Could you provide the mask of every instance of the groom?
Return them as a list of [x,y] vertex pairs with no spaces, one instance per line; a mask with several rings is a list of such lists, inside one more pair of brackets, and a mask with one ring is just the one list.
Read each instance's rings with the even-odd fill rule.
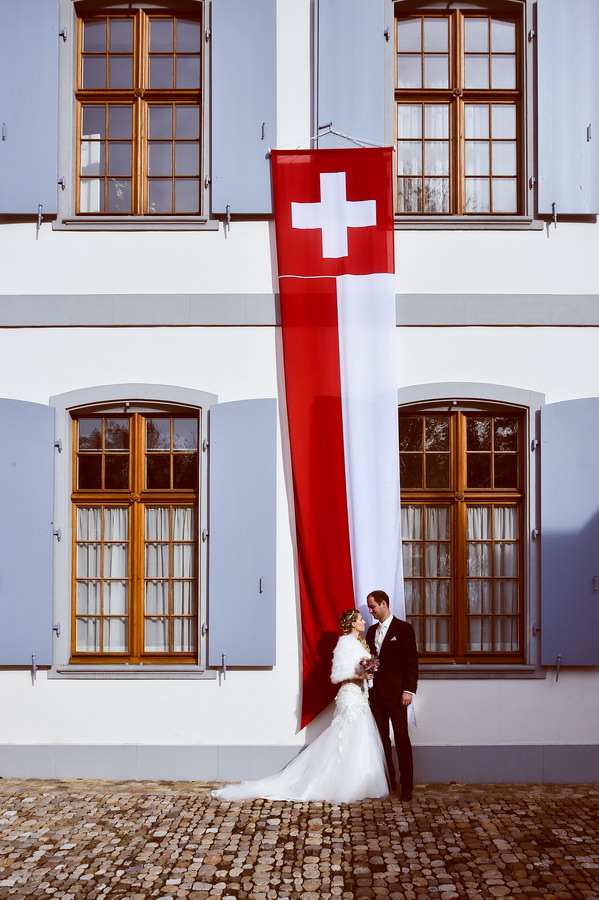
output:
[[384,591],[376,590],[367,595],[367,603],[369,610],[378,623],[369,627],[366,638],[371,652],[379,658],[380,666],[375,674],[369,696],[370,704],[382,741],[385,754],[391,791],[397,788],[390,737],[389,722],[392,724],[398,761],[402,801],[408,802],[412,799],[413,779],[412,749],[408,730],[407,711],[417,687],[418,671],[418,655],[413,627],[407,622],[392,616],[389,607],[389,597]]

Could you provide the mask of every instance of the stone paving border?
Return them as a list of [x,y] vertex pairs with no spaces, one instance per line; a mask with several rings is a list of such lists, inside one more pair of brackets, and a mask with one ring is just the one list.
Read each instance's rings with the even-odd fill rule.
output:
[[0,898],[75,900],[94,898],[222,900],[317,900],[389,897],[393,900],[450,900],[455,897],[560,900],[599,900],[599,785],[417,785],[412,804],[402,805],[396,797],[356,804],[292,803],[264,800],[223,805],[209,795],[214,785],[204,783],[0,780]]

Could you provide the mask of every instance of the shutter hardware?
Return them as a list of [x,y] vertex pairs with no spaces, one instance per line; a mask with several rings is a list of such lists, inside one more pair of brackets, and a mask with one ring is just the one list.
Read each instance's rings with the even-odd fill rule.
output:
[[562,660],[562,655],[558,653],[556,660],[556,683],[558,682]]

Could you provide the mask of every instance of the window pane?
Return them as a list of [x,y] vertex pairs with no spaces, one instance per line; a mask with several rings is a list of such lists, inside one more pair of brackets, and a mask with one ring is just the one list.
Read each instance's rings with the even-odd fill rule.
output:
[[113,175],[121,175],[125,176],[131,174],[131,144],[127,142],[109,142],[108,148],[109,150],[109,157],[108,174]]
[[153,105],[149,107],[149,137],[152,139],[172,139],[172,106],[161,106]]
[[201,23],[194,21],[179,19],[176,26],[177,32],[177,53],[188,52],[199,52],[201,48]]
[[469,579],[467,582],[467,608],[469,614],[475,614],[490,613],[492,609],[492,585],[490,581],[486,579]]
[[515,178],[513,179],[493,179],[493,211],[496,213],[508,213],[517,211],[517,182]]
[[168,581],[148,580],[145,587],[145,611],[147,615],[167,615],[169,606],[168,585]]
[[100,139],[105,137],[105,107],[97,105],[92,106],[87,105],[82,107],[82,137]]
[[168,623],[168,619],[150,618],[145,620],[145,639],[144,643],[146,652],[166,652],[169,650]]
[[117,52],[132,52],[133,48],[133,21],[130,19],[120,19],[112,18],[110,21],[110,50],[112,53]]
[[398,175],[422,175],[422,143],[413,141],[402,141],[398,147]]
[[492,85],[493,89],[514,89],[516,86],[516,68],[514,56],[492,56]]
[[128,582],[125,580],[112,580],[105,583],[104,589],[105,607],[105,613],[111,615],[127,614],[128,609],[128,592],[127,594]]
[[487,179],[466,178],[466,212],[471,213],[483,213],[490,212],[490,187]]
[[474,52],[483,53],[487,53],[489,49],[488,34],[488,18],[479,18],[467,17],[464,21],[465,52],[470,53]]
[[446,142],[435,142],[429,141],[425,143],[425,167],[424,171],[426,175],[447,175],[449,172],[449,144]]
[[518,488],[518,473],[517,458],[516,454],[504,455],[500,453],[495,456],[494,479],[494,486],[497,488]]
[[199,212],[199,196],[200,184],[198,179],[176,179],[175,184],[175,212],[180,213],[192,213]]
[[423,572],[423,562],[422,545],[418,543],[408,542],[404,542],[402,548],[402,555],[404,572],[406,576],[422,576]]
[[424,109],[424,133],[427,139],[447,139],[449,135],[449,106],[446,104],[425,104]]
[[108,212],[114,212],[131,213],[131,180],[119,178],[121,179],[108,179]]
[[465,87],[472,89],[484,89],[489,88],[489,69],[488,56],[484,55],[467,55],[465,58]]
[[439,89],[447,88],[449,83],[448,68],[448,57],[445,55],[427,55],[424,59],[424,85],[426,88]]
[[199,56],[191,56],[177,57],[176,62],[176,87],[179,89],[200,89],[200,57]]
[[426,609],[427,613],[436,615],[450,613],[450,583],[448,579],[439,579],[437,580],[427,580],[426,585]]
[[519,612],[518,605],[518,582],[515,580],[501,580],[496,582],[496,601],[495,599],[496,612],[500,614],[513,614]]
[[505,139],[516,138],[516,109],[514,105],[501,105],[493,104],[491,108],[492,110],[492,131],[494,139]]
[[483,488],[491,487],[491,454],[470,453],[467,458],[467,487],[472,488],[476,487]]
[[430,52],[442,52],[448,50],[448,20],[445,18],[424,18],[424,50]]
[[493,167],[493,175],[515,175],[517,166],[516,157],[516,142],[502,142],[492,141]]
[[398,88],[418,88],[422,87],[422,61],[420,55],[413,55],[401,54],[398,58],[397,69],[398,67]]
[[467,139],[487,139],[489,136],[489,106],[486,104],[465,104],[465,135]]
[[[170,573],[169,558],[169,549],[170,545],[166,543],[153,543],[147,542],[145,549],[145,574],[148,579],[155,579],[168,578]],[[169,588],[166,583],[162,585],[166,591]]]
[[175,108],[176,136],[179,139],[189,139],[198,140],[200,135],[200,129],[199,106],[195,105],[182,105],[178,104]]
[[97,52],[105,52],[106,48],[106,20],[103,19],[98,21],[85,21],[83,24],[83,47],[84,51]]
[[451,536],[450,509],[445,506],[435,507],[430,505],[426,510],[426,534],[428,540],[449,540]]
[[128,489],[129,485],[129,460],[128,455],[121,455],[107,454],[105,461],[105,487],[107,490],[116,489]]
[[510,417],[495,417],[494,422],[494,448],[497,452],[499,450],[506,451],[516,451],[518,448],[518,419]]
[[449,418],[444,416],[426,416],[426,450],[449,450]]
[[150,141],[148,147],[148,173],[151,175],[157,175],[168,176],[172,175],[172,143]]
[[414,51],[419,52],[421,49],[421,20],[419,19],[399,20],[397,23],[397,49],[402,52],[409,51]]
[[173,41],[173,19],[168,19],[150,17],[150,52],[155,52],[172,53],[174,48]]
[[111,418],[106,420],[105,429],[105,449],[129,449],[129,418]]
[[132,85],[133,59],[129,56],[111,56],[109,62],[109,87],[113,89],[129,89]]
[[[78,543],[76,551],[76,573],[79,578],[98,578],[101,573],[101,566],[100,545],[96,543]],[[85,612],[86,610],[78,608],[77,612]]]
[[170,489],[170,456],[163,454],[153,454],[147,456],[147,489]]
[[432,489],[439,488],[448,488],[450,485],[450,459],[449,454],[432,453],[434,454],[427,454],[426,461],[426,487]]
[[172,213],[172,184],[170,180],[158,180],[154,179],[148,183],[148,211],[152,213]]
[[152,56],[150,60],[150,89],[171,89],[173,86],[173,56]]
[[173,551],[172,576],[180,578],[190,578],[195,576],[195,551],[192,544],[173,544]]
[[423,449],[423,417],[405,417],[401,416],[399,420],[399,429],[400,451],[418,451]]
[[491,26],[492,44],[492,51],[497,52],[514,53],[516,49],[516,26],[514,22],[506,22],[498,20],[492,20]]
[[197,470],[198,462],[196,454],[181,454],[173,456],[173,487],[177,489],[193,489],[197,487],[198,479]]
[[402,506],[401,515],[402,534],[404,538],[408,538],[414,540],[422,539],[423,535],[423,511],[422,507],[409,505],[410,506]]
[[102,524],[101,509],[93,507],[89,508],[83,507],[77,507],[77,540],[86,540],[97,541],[101,539],[101,530]]
[[158,417],[153,417],[146,420],[146,447],[148,450],[161,449],[170,449],[171,445],[170,428],[170,418]]
[[496,542],[494,546],[494,564],[496,576],[518,576],[518,545],[515,543],[508,543]]
[[422,207],[422,184],[420,179],[416,178],[400,178],[398,181],[398,212],[420,212]]
[[104,652],[126,652],[128,648],[127,645],[127,618],[110,618],[104,620]]
[[82,85],[84,89],[101,89],[106,87],[106,58],[103,56],[98,57],[84,56],[82,68]]
[[128,105],[122,105],[111,105],[108,109],[109,133],[110,138],[115,139],[127,139],[132,137],[132,107]]
[[105,174],[105,148],[104,143],[97,141],[84,141],[81,145],[80,168],[81,175],[101,175]]
[[489,142],[480,142],[466,141],[466,174],[470,176],[477,175],[490,175],[490,170],[489,147]]
[[183,143],[177,143],[175,149],[175,174],[180,175],[199,175],[199,148],[197,144]]
[[[418,139],[422,138],[422,114],[420,105],[412,104],[401,104],[397,106],[398,116],[398,138],[403,140]],[[440,135],[429,135],[432,137]]]
[[467,536],[468,540],[478,540],[489,539],[492,537],[491,524],[491,507],[476,506],[467,508]]
[[400,460],[400,477],[401,483],[404,488],[419,488],[423,487],[423,460],[421,455],[401,455]]
[[100,581],[78,581],[76,587],[76,613],[80,615],[96,615],[100,613],[101,607],[101,602]]
[[425,200],[424,211],[431,213],[447,213],[449,210],[449,179],[437,179],[427,178],[425,181]]
[[80,419],[78,423],[79,439],[79,449],[101,449],[102,443],[102,419]]
[[450,574],[450,547],[449,543],[432,543],[428,542],[426,546],[426,572],[428,577],[441,576],[446,576]]
[[514,540],[518,538],[519,534],[518,511],[516,507],[512,506],[503,507],[501,506],[495,506],[493,512],[493,533],[496,540],[503,539],[510,539]]
[[78,461],[78,487],[81,489],[100,489],[102,486],[102,457],[98,454],[88,454],[79,456]]
[[173,445],[174,449],[184,449],[186,450],[198,448],[198,425],[196,419],[175,418],[173,421],[173,435],[174,433]]
[[197,641],[197,633],[194,619],[184,618],[186,619],[175,618],[173,621],[173,650],[176,652],[190,652],[195,650]]
[[474,543],[470,542],[468,545],[467,556],[467,574],[470,576],[489,576],[492,574],[491,565],[491,553],[492,543]]
[[100,652],[100,619],[77,618],[76,625],[76,649],[81,652]]
[[82,178],[80,182],[80,194],[79,205],[81,213],[95,213],[104,211],[103,191],[103,183],[96,179],[84,179]]

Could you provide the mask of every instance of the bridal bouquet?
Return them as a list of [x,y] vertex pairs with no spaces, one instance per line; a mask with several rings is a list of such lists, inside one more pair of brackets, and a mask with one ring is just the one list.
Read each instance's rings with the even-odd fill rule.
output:
[[373,675],[378,669],[380,665],[379,659],[375,657],[367,657],[360,660],[358,664],[360,671]]

